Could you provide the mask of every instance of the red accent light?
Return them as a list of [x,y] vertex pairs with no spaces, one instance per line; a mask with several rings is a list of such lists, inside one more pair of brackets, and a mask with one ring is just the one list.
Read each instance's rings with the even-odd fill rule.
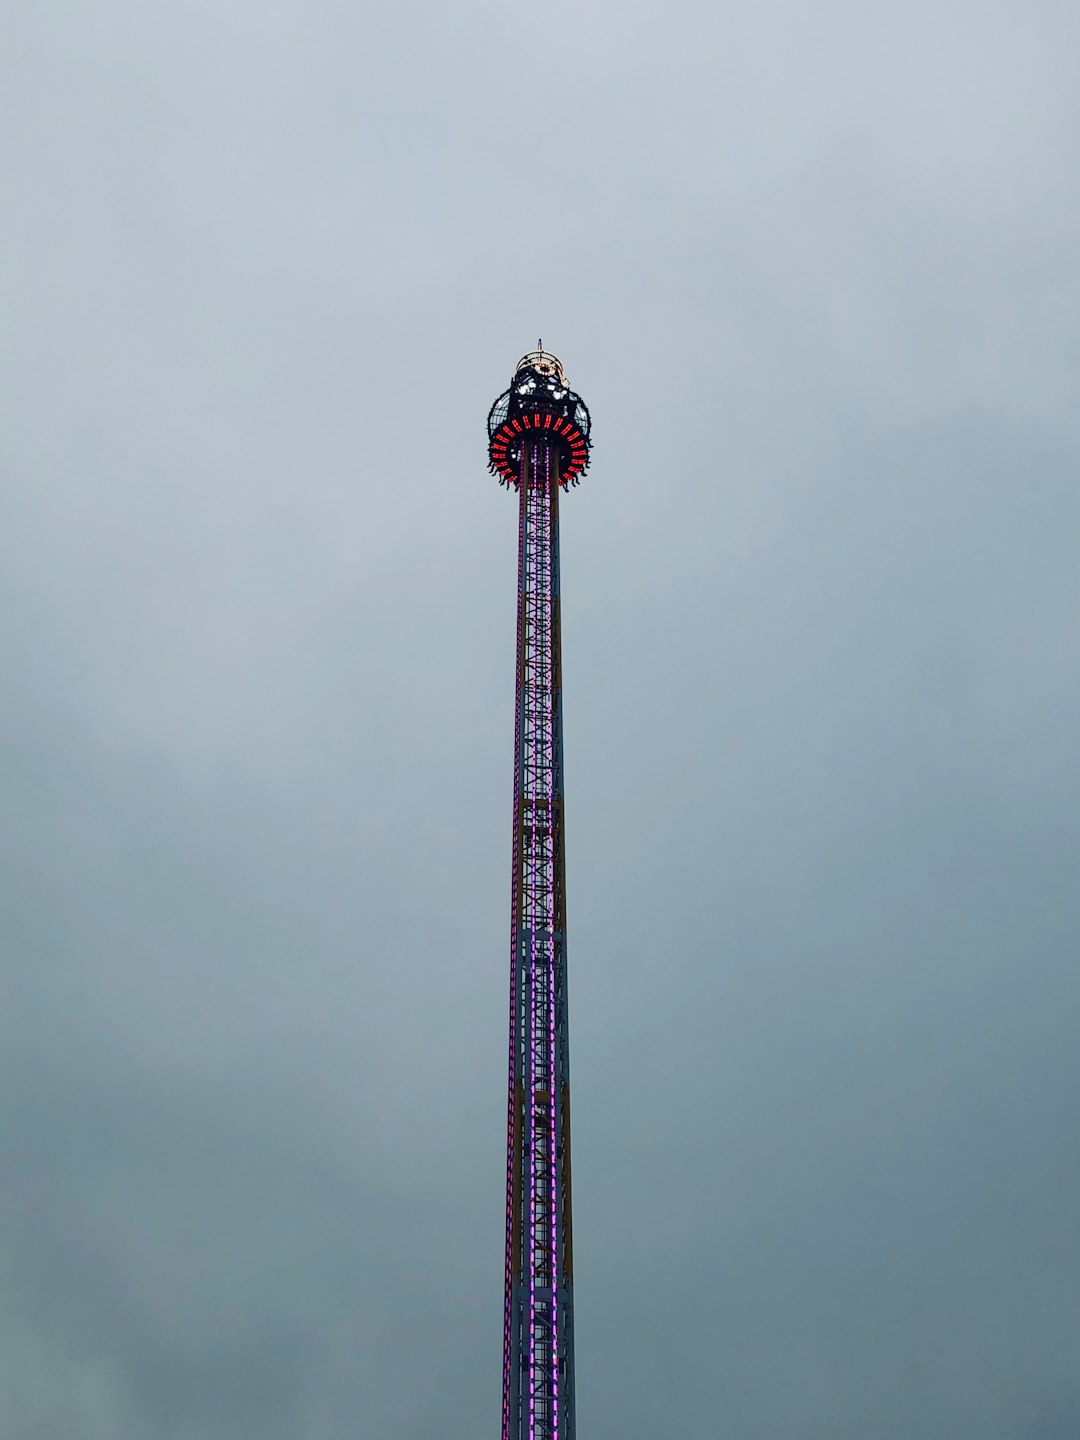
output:
[[511,424],[515,432],[520,433],[522,428],[520,423],[518,420],[514,420]]
[[549,411],[545,418],[545,424],[544,428],[550,428],[552,421],[552,416]]

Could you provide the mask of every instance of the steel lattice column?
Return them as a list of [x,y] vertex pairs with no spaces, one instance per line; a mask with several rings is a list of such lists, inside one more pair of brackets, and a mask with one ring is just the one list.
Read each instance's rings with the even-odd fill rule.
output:
[[512,890],[502,1440],[575,1440],[572,1228],[567,1002],[559,566],[559,493],[577,484],[589,466],[591,419],[582,398],[570,389],[560,360],[541,346],[518,361],[510,387],[497,398],[488,414],[489,469],[519,497],[516,725]]
[[517,708],[513,866],[503,1427],[503,1440],[574,1440],[573,1314],[567,1021],[558,527],[559,451],[545,438],[523,443],[520,480]]

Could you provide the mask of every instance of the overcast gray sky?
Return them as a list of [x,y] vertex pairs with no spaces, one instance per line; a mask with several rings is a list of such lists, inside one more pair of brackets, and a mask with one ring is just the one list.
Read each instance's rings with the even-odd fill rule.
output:
[[594,411],[595,463],[562,512],[580,1436],[589,1440],[1075,1440],[1080,1433],[1079,965],[1080,461],[1080,10],[1069,0],[448,3],[249,0],[8,0],[0,19],[2,466],[0,617],[3,893],[0,1028],[0,1431],[7,1440],[480,1440],[498,1427],[516,509],[485,472],[483,419],[518,357],[542,335]]

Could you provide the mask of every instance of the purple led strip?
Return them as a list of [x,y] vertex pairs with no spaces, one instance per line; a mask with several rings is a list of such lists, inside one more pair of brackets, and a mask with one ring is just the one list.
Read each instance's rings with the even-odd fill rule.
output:
[[529,977],[530,1013],[529,1055],[530,1218],[529,1229],[529,1439],[535,1437],[536,1339],[536,1304],[535,1293],[536,1263],[536,1185],[537,1181],[535,1107],[536,1069],[536,957],[537,899],[535,881],[536,814],[535,809],[536,767],[540,743],[539,666],[539,628],[537,624],[541,585],[539,536],[541,515],[540,490],[536,473],[537,446],[526,445],[529,463],[523,467],[524,481],[529,487],[532,507],[531,528],[533,571],[532,662],[533,691],[531,749],[533,768],[530,799],[531,804],[530,881],[530,966]]
[[[547,448],[538,443],[533,446],[532,469],[536,497],[535,536],[537,571],[536,679],[537,685],[534,803],[541,798],[542,774],[548,755],[550,612],[546,541],[549,498],[540,473],[540,456]],[[537,936],[547,930],[546,897],[543,890],[546,850],[545,826],[543,820],[534,830],[540,840],[541,854],[537,856],[534,847],[533,1012],[540,1025],[533,1024],[533,1055],[534,1117],[536,1088],[542,1088],[544,1045],[543,1024],[539,990],[539,968],[543,957],[537,945]],[[543,1165],[543,1136],[537,1136],[534,1118],[534,1142],[533,1160],[537,1193]],[[534,1251],[531,1282],[535,1296],[536,1278],[544,1260],[536,1242],[544,1243],[544,1235],[533,1234]],[[540,1355],[540,1381],[545,1392],[549,1389],[544,1368],[546,1353]]]
[[505,1267],[503,1401],[502,1440],[510,1440],[514,1316],[513,1297],[514,1282],[513,1255],[517,1217],[514,1212],[514,1194],[517,1169],[521,1161],[517,1123],[517,1096],[520,1032],[518,1009],[518,980],[521,914],[521,832],[524,799],[523,770],[523,710],[525,617],[524,610],[528,585],[527,566],[527,498],[523,485],[519,515],[518,600],[521,611],[518,622],[515,716],[513,873],[511,892],[511,946],[508,1105],[507,1213]]
[[548,510],[548,524],[545,535],[546,583],[545,597],[549,620],[547,707],[549,754],[548,779],[548,941],[549,1133],[550,1173],[549,1200],[550,1291],[552,1428],[553,1440],[558,1440],[558,1327],[557,1294],[558,1270],[555,1105],[555,934],[555,817],[554,800],[556,755],[555,750],[554,717],[556,700],[554,666],[554,608],[552,562],[554,545],[550,446],[544,445],[545,487]]
[[[531,1343],[530,1438],[536,1435],[538,1369],[543,1397],[543,1434],[553,1436],[555,1427],[554,1326],[555,1270],[551,1263],[555,1201],[553,1127],[554,1056],[552,947],[554,914],[553,819],[553,634],[550,457],[547,445],[530,446],[535,500],[533,536],[536,562],[536,617],[533,797],[534,813],[540,802],[546,804],[543,819],[533,830],[533,960],[531,994],[532,1183],[534,1204],[531,1217],[530,1324]],[[536,1292],[538,1271],[547,1281],[547,1316],[540,1319],[541,1335],[537,1334]],[[541,1088],[546,1094],[544,1135],[538,1135],[536,1096]],[[540,963],[547,963],[546,994],[540,995]],[[548,1191],[541,1201],[540,1178],[542,1174]],[[541,930],[543,951],[535,943]]]

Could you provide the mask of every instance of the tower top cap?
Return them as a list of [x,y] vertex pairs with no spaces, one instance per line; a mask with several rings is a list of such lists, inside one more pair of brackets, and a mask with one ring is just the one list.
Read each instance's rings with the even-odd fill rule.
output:
[[564,370],[561,361],[554,355],[541,347],[524,355],[518,362],[515,368],[515,376],[525,369],[531,369],[547,379],[554,380],[564,388],[567,384]]

